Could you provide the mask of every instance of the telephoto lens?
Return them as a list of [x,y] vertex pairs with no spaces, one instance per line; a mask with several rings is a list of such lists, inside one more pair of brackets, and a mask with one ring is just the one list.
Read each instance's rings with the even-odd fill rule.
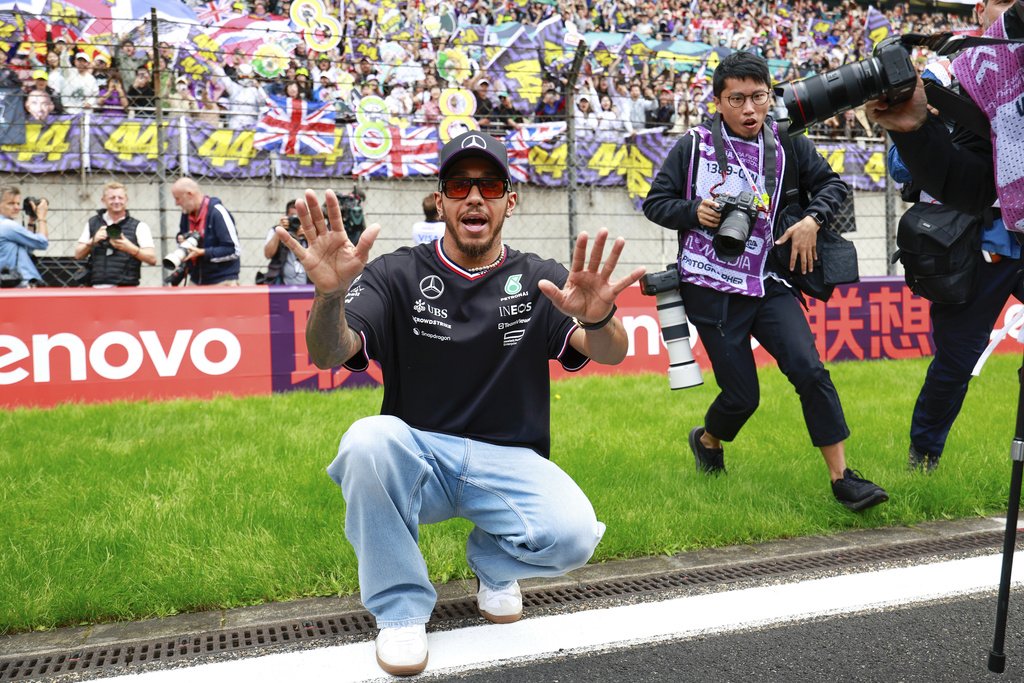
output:
[[670,389],[675,390],[698,386],[703,384],[701,371],[693,356],[689,338],[689,330],[682,299],[679,290],[680,284],[677,267],[671,263],[665,271],[644,275],[640,281],[642,294],[656,296],[658,316],[663,338],[669,357],[669,368],[668,373]]

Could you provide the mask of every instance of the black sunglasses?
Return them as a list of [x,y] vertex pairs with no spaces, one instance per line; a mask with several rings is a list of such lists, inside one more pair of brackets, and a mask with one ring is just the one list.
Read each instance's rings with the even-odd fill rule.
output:
[[483,199],[498,199],[504,196],[506,192],[511,190],[511,184],[507,179],[499,178],[450,178],[440,180],[440,190],[448,199],[464,199],[469,195],[473,186],[477,186]]

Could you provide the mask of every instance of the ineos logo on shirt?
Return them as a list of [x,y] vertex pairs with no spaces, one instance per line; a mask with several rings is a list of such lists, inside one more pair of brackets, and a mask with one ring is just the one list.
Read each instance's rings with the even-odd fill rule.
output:
[[471,135],[466,138],[461,145],[461,149],[473,148],[477,148],[486,150],[486,143],[482,137],[475,135]]
[[429,275],[421,280],[419,284],[420,290],[423,296],[430,300],[434,300],[440,297],[444,291],[444,284],[440,277],[433,275]]

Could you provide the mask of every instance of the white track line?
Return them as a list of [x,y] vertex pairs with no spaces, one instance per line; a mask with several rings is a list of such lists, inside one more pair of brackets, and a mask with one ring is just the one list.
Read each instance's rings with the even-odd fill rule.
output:
[[[560,652],[599,650],[634,642],[647,642],[726,632],[836,614],[847,614],[991,590],[998,586],[1002,556],[992,555],[959,560],[862,573],[581,612],[525,619],[512,625],[486,625],[429,634],[430,660],[426,673],[487,668],[498,662],[552,656]],[[389,679],[376,665],[373,642],[360,643],[122,676],[134,683],[254,683],[301,679],[307,683],[322,681],[337,683]],[[1024,553],[1016,553],[1014,558],[1018,568]]]

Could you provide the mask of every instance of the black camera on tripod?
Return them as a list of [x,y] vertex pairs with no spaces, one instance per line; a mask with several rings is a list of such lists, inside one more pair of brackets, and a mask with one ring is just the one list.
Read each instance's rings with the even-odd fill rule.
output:
[[737,195],[719,195],[713,199],[718,205],[717,211],[722,217],[716,233],[712,241],[713,246],[718,257],[724,260],[731,260],[741,255],[745,250],[750,231],[757,218],[758,210],[758,200],[752,192],[744,191]]

